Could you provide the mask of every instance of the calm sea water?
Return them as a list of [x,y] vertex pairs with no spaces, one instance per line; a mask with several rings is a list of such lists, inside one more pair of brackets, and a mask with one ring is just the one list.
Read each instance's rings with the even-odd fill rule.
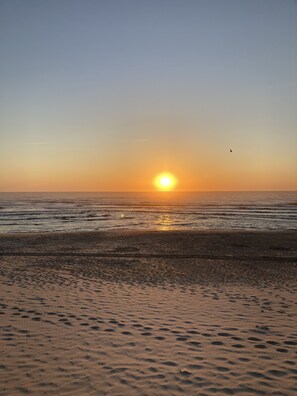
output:
[[233,229],[262,230],[285,229],[297,229],[297,192],[202,192],[200,193],[0,193],[0,231],[5,233],[18,232],[63,231],[129,229],[172,230],[178,229],[193,230],[219,229],[228,230]]

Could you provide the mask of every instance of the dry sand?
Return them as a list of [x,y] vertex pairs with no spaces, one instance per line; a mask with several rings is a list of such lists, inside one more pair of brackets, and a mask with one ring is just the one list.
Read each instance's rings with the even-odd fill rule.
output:
[[1,350],[0,373],[0,395],[7,395],[209,395],[297,395],[297,304],[296,300],[297,284],[297,232],[233,232],[132,232],[112,233],[97,233],[9,235],[0,235],[0,342]]

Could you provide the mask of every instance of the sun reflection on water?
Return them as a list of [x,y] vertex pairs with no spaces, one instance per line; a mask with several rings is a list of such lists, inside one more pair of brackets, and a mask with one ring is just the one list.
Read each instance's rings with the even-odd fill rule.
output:
[[158,231],[159,230],[165,230],[163,231],[170,230],[172,227],[173,221],[172,216],[170,213],[166,212],[165,213],[161,213],[158,218],[156,223]]

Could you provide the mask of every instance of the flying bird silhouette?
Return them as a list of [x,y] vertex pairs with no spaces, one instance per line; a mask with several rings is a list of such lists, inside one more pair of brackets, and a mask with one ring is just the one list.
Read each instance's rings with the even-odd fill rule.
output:
[[230,151],[232,154],[233,151],[230,147]]

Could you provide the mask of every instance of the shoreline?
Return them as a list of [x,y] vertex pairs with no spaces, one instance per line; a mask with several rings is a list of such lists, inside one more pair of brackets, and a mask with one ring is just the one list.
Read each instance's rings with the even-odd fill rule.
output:
[[80,234],[84,235],[101,234],[128,235],[137,234],[141,235],[150,234],[219,234],[238,234],[236,233],[245,234],[272,234],[297,233],[297,228],[287,229],[247,229],[243,228],[225,229],[178,229],[162,230],[164,229],[148,229],[118,228],[113,229],[91,230],[49,231],[32,231],[10,232],[0,232],[0,238],[7,236],[33,236],[40,235],[44,236],[49,235],[73,235]]
[[[110,255],[116,257],[149,257],[156,258],[160,257],[201,258],[213,259],[219,255],[226,258],[241,257],[252,258],[263,257],[268,259],[279,258],[297,259],[297,231],[293,230],[249,231],[223,231],[205,230],[193,231],[187,230],[161,231],[117,230],[115,231],[92,231],[25,233],[0,233],[0,256],[6,256],[21,253],[21,249],[25,247],[24,254],[35,253],[53,256],[64,251],[64,255],[82,255],[102,257]],[[152,244],[152,249],[148,249],[148,244]],[[209,255],[209,249],[214,253]],[[121,244],[122,252],[120,248],[119,243]],[[42,246],[42,252],[39,251]]]
[[126,234],[134,233],[138,234],[157,233],[194,233],[192,234],[201,233],[238,233],[236,232],[245,233],[286,233],[297,232],[297,228],[295,229],[246,229],[242,228],[226,229],[176,229],[169,230],[157,229],[143,229],[143,230],[131,228],[113,228],[115,229],[97,230],[90,230],[60,231],[35,231],[13,232],[0,232],[0,236],[11,235],[31,235],[42,234],[46,235],[51,234],[99,234],[103,233]]

